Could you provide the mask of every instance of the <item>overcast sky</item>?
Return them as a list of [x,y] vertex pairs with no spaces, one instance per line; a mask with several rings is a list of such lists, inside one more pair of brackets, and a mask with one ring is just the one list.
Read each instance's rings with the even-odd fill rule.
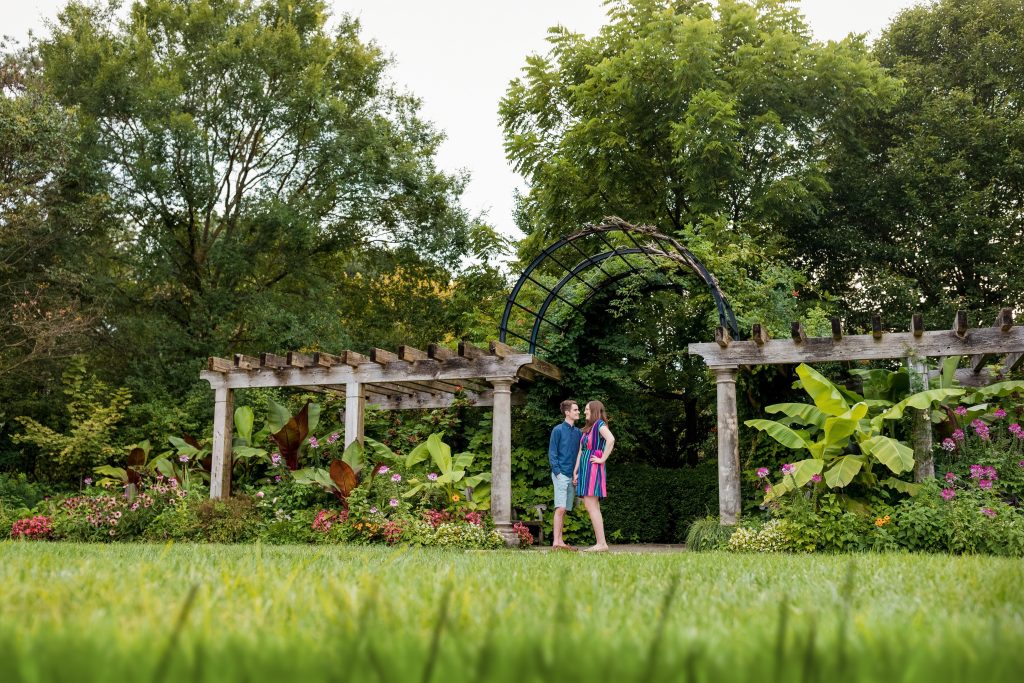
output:
[[[586,34],[594,34],[605,19],[601,0],[519,0],[515,2],[491,2],[480,0],[328,0],[336,13],[349,12],[361,18],[364,37],[376,40],[395,60],[391,78],[422,99],[422,114],[448,135],[439,153],[439,165],[448,170],[467,169],[472,176],[463,202],[474,213],[485,213],[488,220],[509,235],[517,236],[512,219],[513,189],[526,187],[505,159],[496,109],[509,81],[517,76],[528,54],[546,51],[545,30],[556,23]],[[822,40],[840,39],[853,31],[875,37],[899,11],[922,0],[801,0],[800,5],[814,34]],[[45,22],[54,17],[67,0],[1,0],[0,33],[24,40],[30,31],[45,33]]]

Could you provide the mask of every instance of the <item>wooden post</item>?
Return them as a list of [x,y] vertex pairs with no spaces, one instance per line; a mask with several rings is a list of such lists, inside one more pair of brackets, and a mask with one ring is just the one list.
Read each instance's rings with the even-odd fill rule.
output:
[[511,518],[511,385],[516,379],[512,377],[495,377],[486,379],[494,386],[493,395],[491,486],[491,496],[490,505],[492,519],[498,531],[510,546],[516,545],[518,540],[512,531]]
[[[912,441],[915,465],[914,478],[917,483],[934,478],[933,436],[929,408],[924,409],[909,409],[912,419]],[[925,359],[917,358],[908,358],[910,374],[910,389],[912,394],[929,389],[929,381]]]
[[345,419],[344,442],[346,449],[354,440],[363,443],[364,431],[365,397],[364,385],[360,383],[348,383],[346,387]]
[[711,368],[716,377],[717,389],[717,424],[720,522],[723,525],[737,525],[741,510],[741,501],[739,457],[738,421],[736,399],[736,382],[737,366],[720,366]]
[[215,405],[213,434],[210,495],[211,499],[229,498],[231,494],[232,461],[233,390],[225,387],[215,388]]

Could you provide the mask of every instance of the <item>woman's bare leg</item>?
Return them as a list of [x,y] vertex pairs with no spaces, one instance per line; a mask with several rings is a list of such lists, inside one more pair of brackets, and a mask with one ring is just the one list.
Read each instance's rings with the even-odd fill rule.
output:
[[595,496],[585,496],[583,499],[594,529],[596,542],[592,549],[595,550],[607,550],[608,546],[605,537],[603,523],[603,518],[600,507],[599,499]]

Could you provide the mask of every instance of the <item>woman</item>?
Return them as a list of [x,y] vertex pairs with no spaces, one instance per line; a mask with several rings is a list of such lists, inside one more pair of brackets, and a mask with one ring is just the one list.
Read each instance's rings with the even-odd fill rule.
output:
[[603,404],[595,400],[586,404],[585,411],[585,425],[573,473],[573,483],[576,487],[576,495],[582,499],[590,517],[594,529],[596,541],[595,545],[585,550],[593,552],[601,552],[609,550],[605,539],[602,514],[600,509],[599,498],[606,496],[606,487],[605,464],[612,451],[615,440],[606,423],[607,419]]

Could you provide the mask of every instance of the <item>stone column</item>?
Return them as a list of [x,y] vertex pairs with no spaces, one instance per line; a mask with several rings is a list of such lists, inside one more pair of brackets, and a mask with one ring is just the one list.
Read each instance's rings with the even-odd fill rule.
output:
[[741,510],[738,423],[736,400],[736,382],[737,366],[711,367],[716,377],[717,387],[717,426],[720,522],[723,525],[737,525]]
[[510,546],[519,543],[511,527],[511,386],[516,378],[510,377],[496,377],[486,379],[493,387],[493,408],[492,431],[491,497],[490,504],[492,519],[498,531]]
[[[930,408],[922,409],[909,409],[912,420],[912,443],[914,451],[914,482],[921,482],[935,477],[932,426],[930,416]],[[925,359],[917,358],[908,358],[910,377],[910,393],[916,393],[929,390],[929,381]]]
[[229,498],[231,494],[231,485],[233,461],[232,435],[233,421],[233,391],[227,387],[215,388],[215,406],[213,432],[210,495],[211,499]]
[[362,383],[348,383],[346,387],[346,395],[344,441],[346,449],[354,440],[363,443],[364,431],[365,399],[365,391]]

